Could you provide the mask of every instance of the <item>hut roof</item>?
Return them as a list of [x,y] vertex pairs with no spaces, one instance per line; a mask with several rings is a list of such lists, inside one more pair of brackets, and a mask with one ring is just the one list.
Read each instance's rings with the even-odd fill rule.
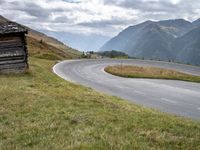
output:
[[24,27],[16,23],[12,22],[8,22],[6,23],[0,24],[0,35],[6,34],[17,33],[27,33],[28,30]]

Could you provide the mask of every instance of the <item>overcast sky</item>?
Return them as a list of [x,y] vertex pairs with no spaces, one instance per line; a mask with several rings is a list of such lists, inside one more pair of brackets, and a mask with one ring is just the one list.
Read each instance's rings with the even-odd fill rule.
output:
[[113,36],[114,35],[126,27],[130,25],[139,23],[148,20],[161,20],[179,18],[183,18],[192,21],[200,17],[200,0],[0,0],[0,14],[8,18],[31,27],[35,29],[52,31],[61,32],[80,33],[85,34],[96,33],[109,36]]

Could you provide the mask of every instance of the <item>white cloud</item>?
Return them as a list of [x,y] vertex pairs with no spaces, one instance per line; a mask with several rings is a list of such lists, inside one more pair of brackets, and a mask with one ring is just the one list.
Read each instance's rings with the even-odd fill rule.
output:
[[121,30],[129,25],[138,23],[147,20],[158,20],[179,18],[183,18],[191,20],[197,19],[200,15],[200,5],[198,1],[192,0],[36,0],[32,1],[28,0],[0,0],[0,14],[11,19],[29,26],[36,29],[42,30],[59,31],[75,33],[81,33],[85,34],[96,33],[112,36],[117,33]]

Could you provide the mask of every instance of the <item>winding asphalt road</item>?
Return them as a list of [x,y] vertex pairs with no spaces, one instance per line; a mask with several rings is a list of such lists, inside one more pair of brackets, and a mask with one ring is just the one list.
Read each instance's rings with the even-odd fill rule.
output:
[[152,61],[134,60],[116,60],[107,59],[103,60],[74,60],[64,61],[57,64],[53,67],[53,71],[59,76],[64,79],[70,81],[92,88],[98,91],[106,93],[126,99],[135,103],[140,104],[144,106],[158,109],[162,111],[174,114],[179,116],[183,116],[195,119],[200,119],[200,83],[195,83],[180,81],[169,80],[149,79],[134,79],[118,77],[104,72],[104,68],[109,65],[122,64],[127,64],[143,66],[152,66],[164,68],[175,69],[187,73],[200,76],[200,67],[195,67],[186,65],[169,63],[165,62]]

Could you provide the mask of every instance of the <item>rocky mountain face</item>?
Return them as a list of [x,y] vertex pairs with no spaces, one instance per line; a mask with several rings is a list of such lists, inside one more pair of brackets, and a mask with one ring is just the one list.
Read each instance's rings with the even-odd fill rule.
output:
[[193,22],[190,22],[183,19],[178,19],[174,20],[166,20],[157,22],[149,21],[133,26],[127,28],[121,32],[115,37],[110,40],[101,47],[100,51],[116,50],[124,52],[133,57],[148,59],[163,60],[173,60],[179,62],[188,63],[196,65],[200,65],[200,58],[199,56],[200,48],[199,44],[200,36],[198,33],[200,25],[200,19]]
[[[173,43],[172,50],[178,50],[174,52],[176,53],[176,58],[179,62],[188,63],[196,65],[200,65],[200,26],[194,29],[182,36],[176,39]],[[173,54],[173,51],[172,52]]]
[[197,27],[200,26],[200,18],[196,20],[197,21],[192,22],[193,25]]

